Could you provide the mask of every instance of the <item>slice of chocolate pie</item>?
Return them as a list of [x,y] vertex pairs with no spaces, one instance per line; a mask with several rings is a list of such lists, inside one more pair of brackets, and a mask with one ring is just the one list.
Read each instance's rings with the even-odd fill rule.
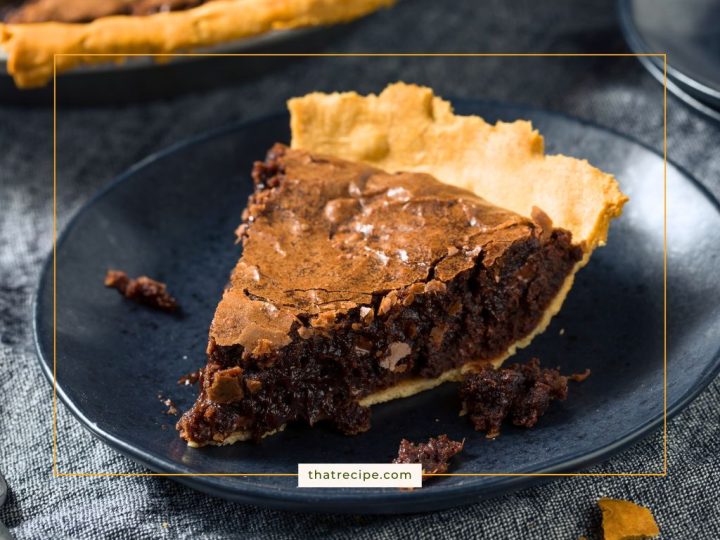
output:
[[548,217],[538,209],[532,219],[499,207],[466,190],[440,182],[428,174],[408,172],[388,173],[372,166],[276,145],[252,171],[256,186],[238,233],[244,249],[211,324],[207,365],[202,372],[200,397],[177,424],[182,436],[192,447],[260,438],[282,429],[289,421],[328,422],[349,435],[369,429],[371,404],[406,396],[459,377],[462,369],[475,363],[500,362],[537,331],[564,293],[563,288],[584,254],[567,230],[553,227]]

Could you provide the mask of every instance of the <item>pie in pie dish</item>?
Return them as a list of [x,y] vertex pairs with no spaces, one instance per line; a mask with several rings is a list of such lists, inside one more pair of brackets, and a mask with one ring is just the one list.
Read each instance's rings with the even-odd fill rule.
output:
[[369,429],[371,404],[408,396],[460,377],[464,371],[491,364],[497,366],[545,328],[562,303],[579,268],[586,263],[593,249],[605,241],[610,220],[619,215],[626,200],[613,178],[582,161],[543,154],[542,139],[526,121],[490,126],[479,118],[454,116],[448,103],[434,97],[429,89],[398,83],[377,96],[361,97],[355,94],[313,94],[290,101],[292,148],[277,144],[253,170],[255,189],[238,232],[244,248],[209,329],[208,363],[202,371],[200,397],[177,424],[182,436],[192,447],[260,438],[283,429],[289,421],[329,422],[347,435]]
[[121,56],[101,56],[105,54],[166,54],[188,51],[258,35],[270,31],[347,22],[393,4],[394,0],[79,0],[25,0],[4,5],[0,0],[0,51],[7,56],[7,69],[19,88],[43,86],[53,77],[53,59],[55,54],[70,54],[74,56],[57,56],[55,60],[57,73],[80,65],[123,61]]

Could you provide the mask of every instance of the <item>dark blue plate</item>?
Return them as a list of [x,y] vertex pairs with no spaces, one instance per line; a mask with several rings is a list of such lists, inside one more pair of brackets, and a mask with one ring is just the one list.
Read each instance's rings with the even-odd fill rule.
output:
[[[663,160],[658,154],[620,135],[571,118],[530,109],[467,101],[457,103],[458,112],[480,114],[489,120],[530,118],[546,137],[548,150],[583,158],[616,175],[631,200],[622,218],[613,225],[608,243],[580,273],[564,307],[547,331],[516,357],[523,361],[534,355],[569,372],[592,368],[593,375],[583,384],[574,384],[568,401],[554,404],[536,429],[505,428],[497,441],[487,440],[458,415],[459,405],[453,385],[373,408],[373,430],[355,437],[345,437],[328,429],[294,426],[260,443],[198,449],[188,448],[173,429],[174,417],[165,416],[157,393],[170,396],[182,410],[192,404],[196,389],[175,384],[179,376],[204,364],[207,328],[230,271],[241,252],[232,235],[251,189],[249,174],[253,161],[261,158],[273,142],[289,140],[287,114],[217,130],[154,155],[126,172],[85,206],[63,232],[57,246],[57,388],[60,399],[93,434],[127,456],[161,473],[297,473],[297,462],[390,462],[402,437],[418,440],[442,433],[467,441],[454,473],[530,473],[575,472],[597,463],[661,426],[663,415]],[[678,413],[718,373],[720,337],[720,293],[716,278],[720,242],[718,206],[694,180],[674,166],[668,166],[670,280],[668,413]],[[464,504],[539,481],[539,477],[445,477],[428,482],[423,489],[407,492],[394,489],[297,489],[295,477],[241,477],[189,476],[176,479],[206,493],[249,503],[294,510],[392,513],[424,511]],[[183,316],[175,317],[138,307],[102,285],[108,266],[163,279],[184,306]],[[46,374],[52,374],[52,266],[49,262],[42,276],[36,304],[35,329],[41,364]],[[656,465],[647,471],[634,470],[632,464],[613,472],[662,473],[662,450],[659,445]]]

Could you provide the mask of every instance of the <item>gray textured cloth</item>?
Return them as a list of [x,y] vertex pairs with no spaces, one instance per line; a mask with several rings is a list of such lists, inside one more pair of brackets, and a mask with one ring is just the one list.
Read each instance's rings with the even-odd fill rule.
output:
[[[666,478],[569,478],[438,514],[394,517],[342,516],[281,513],[214,499],[162,478],[53,478],[51,470],[51,389],[38,369],[31,333],[31,301],[41,264],[51,249],[52,111],[1,107],[0,112],[0,446],[0,467],[11,487],[10,497],[0,516],[18,538],[217,538],[231,536],[258,538],[321,536],[343,538],[446,537],[572,539],[584,534],[596,537],[600,518],[594,502],[601,496],[628,498],[652,507],[666,538],[719,538],[720,448],[720,382],[716,380],[686,411],[669,423],[670,476]],[[660,151],[662,147],[662,89],[633,58],[479,59],[347,59],[308,59],[242,85],[150,104],[86,110],[62,110],[58,117],[60,226],[100,187],[140,158],[190,135],[227,123],[281,110],[285,97],[315,90],[353,89],[372,92],[397,79],[429,84],[441,94],[519,103],[565,112],[626,132]],[[608,1],[494,2],[420,0],[403,2],[393,10],[372,16],[328,47],[335,51],[625,52],[626,48]],[[671,97],[669,101],[669,156],[703,180],[716,197],[720,195],[720,127],[701,118]],[[90,436],[62,405],[57,412],[62,470],[139,471],[144,470]],[[661,433],[656,433],[602,465],[602,471],[650,470],[656,462]]]

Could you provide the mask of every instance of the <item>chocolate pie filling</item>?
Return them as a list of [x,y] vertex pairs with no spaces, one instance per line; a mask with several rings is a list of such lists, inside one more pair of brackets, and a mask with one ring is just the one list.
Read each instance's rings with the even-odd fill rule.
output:
[[103,17],[114,15],[131,15],[140,16],[169,11],[174,11],[192,8],[212,0],[27,0],[16,2],[0,2],[0,19],[7,23],[28,23],[47,22],[84,23]]
[[182,437],[194,444],[218,443],[239,432],[256,440],[292,421],[329,422],[347,435],[365,431],[370,427],[370,409],[360,404],[362,398],[410,379],[433,378],[472,361],[489,361],[503,356],[511,345],[532,332],[582,253],[565,230],[552,228],[548,219],[532,220],[497,207],[471,193],[418,173],[386,173],[372,167],[276,145],[252,171],[256,187],[237,233],[243,242],[243,252],[211,325],[207,364],[201,376],[201,393],[194,406],[177,423]]

